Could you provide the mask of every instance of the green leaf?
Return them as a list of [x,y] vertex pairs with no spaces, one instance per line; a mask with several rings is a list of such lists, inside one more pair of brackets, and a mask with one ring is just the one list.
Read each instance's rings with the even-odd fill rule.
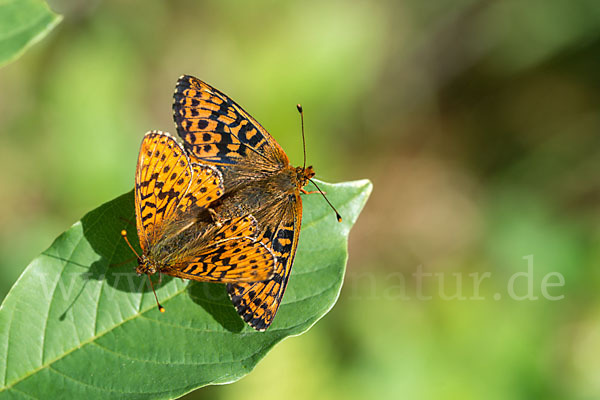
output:
[[204,385],[234,382],[250,372],[272,347],[284,338],[304,332],[331,309],[339,296],[347,259],[347,237],[372,189],[371,182],[365,180],[334,185],[322,183],[322,188],[344,217],[344,222],[338,223],[333,212],[319,195],[303,196],[304,212],[300,241],[289,285],[273,324],[266,332],[256,332],[240,319],[227,296],[224,285],[184,281],[164,276],[157,293],[167,312],[159,313],[147,281],[133,272],[136,262],[120,235],[122,229],[127,229],[131,240],[136,240],[132,191],[91,212],[56,239],[50,248],[32,262],[14,285],[0,308],[0,391],[15,398],[141,398],[175,398]]
[[0,0],[0,66],[1,66],[15,59],[23,53],[27,48],[46,36],[49,31],[61,21],[62,17],[52,12],[44,1],[38,0]]

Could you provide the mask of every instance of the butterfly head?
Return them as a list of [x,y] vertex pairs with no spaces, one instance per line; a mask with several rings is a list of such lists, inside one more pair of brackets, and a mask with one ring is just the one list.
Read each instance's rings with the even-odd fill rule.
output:
[[156,273],[157,269],[154,263],[149,260],[145,255],[140,256],[142,257],[138,257],[138,265],[136,269],[136,273],[139,275],[146,274],[152,275]]
[[122,229],[121,235],[131,250],[136,256],[138,262],[138,266],[136,267],[136,271],[138,275],[147,274],[153,274],[157,272],[157,269],[155,263],[151,262],[149,258],[144,254],[140,255],[133,247],[130,243],[127,237],[127,231]]
[[296,170],[297,178],[301,186],[302,187],[303,187],[307,184],[309,180],[315,176],[315,172],[312,166],[309,166],[305,168],[303,167],[297,167]]
[[138,266],[136,269],[137,274],[141,276],[143,274],[147,275],[148,277],[151,288],[154,294],[158,309],[161,313],[165,311],[164,307],[159,303],[158,298],[153,285],[152,280],[150,276],[157,272],[157,268],[155,263],[151,262],[145,254],[138,258]]

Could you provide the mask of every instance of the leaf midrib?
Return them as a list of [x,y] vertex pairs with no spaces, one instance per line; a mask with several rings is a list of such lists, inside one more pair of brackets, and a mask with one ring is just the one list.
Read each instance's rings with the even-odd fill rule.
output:
[[[5,386],[4,390],[10,389],[14,386],[47,367],[64,358],[73,352],[91,343],[122,325],[136,318],[155,308],[152,306],[125,319],[119,323],[114,325],[110,328],[96,335],[63,353],[59,356],[45,363],[18,379]],[[187,287],[186,285],[181,289],[176,291],[173,295],[169,296],[165,302],[184,292]]]

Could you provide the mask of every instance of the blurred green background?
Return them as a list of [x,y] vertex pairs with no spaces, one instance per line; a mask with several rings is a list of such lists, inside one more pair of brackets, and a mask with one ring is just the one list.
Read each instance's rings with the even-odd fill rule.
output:
[[0,70],[0,200],[0,298],[4,297],[27,264],[84,213],[131,189],[139,142],[147,129],[174,131],[170,108],[176,78],[185,73],[195,75],[230,95],[271,132],[296,165],[302,162],[300,126],[295,104],[301,102],[305,108],[308,158],[320,179],[333,182],[370,178],[375,190],[351,235],[348,272],[338,304],[312,331],[279,344],[250,375],[235,384],[203,388],[187,396],[191,399],[328,399],[332,398],[483,399],[596,399],[600,397],[600,272],[600,3],[594,0],[327,1],[90,1],[52,0],[50,6],[65,17],[59,26],[23,56]]

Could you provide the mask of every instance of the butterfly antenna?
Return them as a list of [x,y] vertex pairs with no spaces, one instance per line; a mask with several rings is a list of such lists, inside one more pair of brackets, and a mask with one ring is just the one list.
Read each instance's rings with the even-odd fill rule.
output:
[[305,139],[304,126],[303,109],[301,105],[297,103],[297,108],[300,114],[301,118],[302,140],[303,138],[303,151],[304,155],[303,170],[304,170],[306,166],[306,150]]
[[342,218],[338,211],[337,210],[327,198],[323,192],[313,180],[309,178],[308,180],[313,184],[322,195],[323,197],[336,214],[336,219],[337,217],[338,222],[342,222]]
[[152,290],[154,294],[157,305],[160,312],[163,313],[165,312],[165,308],[159,303],[156,292],[155,291],[152,280],[149,273],[148,275],[147,273]]
[[126,230],[122,230],[121,233],[121,235],[134,254],[135,254],[138,259],[140,258],[138,254],[134,248],[133,247],[128,240],[127,236],[127,232]]
[[[121,235],[134,254],[135,254],[138,259],[140,258],[138,254],[131,244],[130,243],[127,237],[127,231],[125,230],[121,230]],[[158,308],[160,312],[165,312],[164,308],[159,302],[154,288],[153,283],[150,277],[150,274],[148,274],[149,282],[150,280],[150,285],[154,294]]]
[[[303,109],[301,105],[297,103],[297,109],[300,114],[301,118],[301,124],[303,144],[303,152],[304,160],[302,169],[305,170],[306,168],[306,148],[305,139],[304,126]],[[308,178],[309,181],[313,183],[317,189],[322,195],[326,201],[336,214],[336,219],[337,217],[338,222],[342,222],[342,217],[336,209],[327,198],[324,193],[323,193],[312,179]]]

